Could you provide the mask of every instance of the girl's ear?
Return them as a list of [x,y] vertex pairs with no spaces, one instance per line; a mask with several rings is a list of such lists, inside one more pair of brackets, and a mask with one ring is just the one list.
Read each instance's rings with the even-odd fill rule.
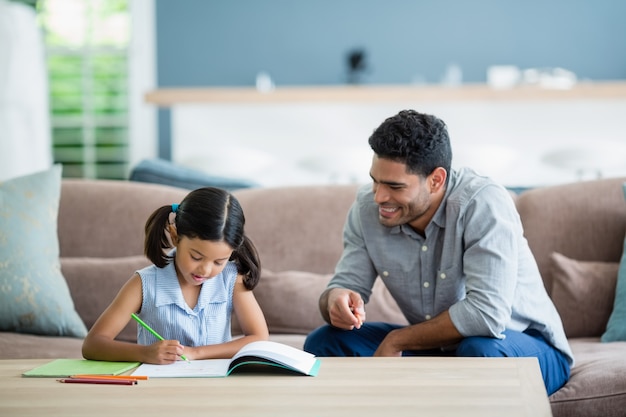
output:
[[172,243],[175,246],[177,246],[178,242],[178,238],[177,231],[175,225],[176,224],[170,223],[168,226],[168,232],[169,232]]

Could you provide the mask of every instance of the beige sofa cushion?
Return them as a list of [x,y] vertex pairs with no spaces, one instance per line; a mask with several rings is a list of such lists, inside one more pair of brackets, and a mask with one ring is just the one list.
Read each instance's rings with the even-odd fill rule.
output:
[[619,263],[610,262],[589,262],[573,260],[554,252],[551,257],[552,299],[561,317],[566,334],[569,338],[576,337],[600,337],[604,331],[613,307]]
[[[269,327],[270,333],[283,334],[291,333],[305,335],[325,323],[319,311],[318,300],[333,274],[321,274],[299,271],[293,271],[273,272],[265,269],[257,286],[253,291],[264,314]],[[377,280],[369,302],[366,306],[366,321],[381,321],[402,324],[407,324],[406,320],[381,280]],[[241,331],[238,325],[234,323],[233,333],[238,335]]]
[[626,178],[608,178],[600,180],[586,181],[534,189],[521,193],[515,200],[530,247],[537,261],[546,289],[550,292],[552,288],[552,278],[549,272],[550,266],[550,255],[554,252],[558,252],[572,259],[587,261],[619,262],[621,257],[626,227],[626,206],[622,189],[622,185]]
[[[61,258],[61,268],[70,289],[72,297],[75,301],[75,307],[87,327],[90,328],[115,297],[121,288],[136,271],[150,264],[148,259],[144,255],[116,258]],[[129,323],[117,339],[136,342],[137,330],[136,323],[129,318]]]
[[334,185],[332,186],[310,186],[244,189],[233,192],[241,204],[246,217],[246,232],[258,248],[263,268],[275,271],[306,271],[325,274],[333,272],[342,252],[342,230],[349,209],[355,198],[357,186],[351,185]]
[[620,417],[625,415],[626,405],[626,342],[600,343],[600,338],[569,338],[571,348],[576,359],[576,365],[572,368],[570,380],[559,390],[550,396],[551,407],[554,416],[581,417],[585,416]]
[[48,336],[36,335],[13,332],[0,332],[0,359],[32,359],[55,358],[82,358],[81,350],[83,341],[83,338]]
[[105,180],[63,179],[58,220],[58,233],[61,257],[79,257],[110,258],[123,257],[143,254],[144,232],[145,223],[152,212],[161,206],[180,202],[189,191],[158,184],[149,184],[129,181]]

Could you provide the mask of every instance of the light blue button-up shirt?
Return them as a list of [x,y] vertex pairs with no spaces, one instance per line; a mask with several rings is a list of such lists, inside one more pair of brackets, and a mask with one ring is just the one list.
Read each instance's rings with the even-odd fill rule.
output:
[[[191,309],[185,301],[177,278],[173,260],[165,268],[159,268],[153,265],[136,272],[141,276],[143,300],[138,316],[166,340],[177,340],[185,346],[203,346],[227,342],[231,340],[231,320],[233,292],[237,277],[237,268],[233,262],[228,262],[221,273],[203,283],[196,306]],[[151,333],[138,324],[138,344],[148,345],[158,341]]]
[[523,234],[522,224],[511,197],[506,189],[487,178],[480,176],[468,169],[457,171],[452,170],[444,199],[425,231],[425,238],[417,233],[407,224],[388,228],[379,222],[378,207],[374,200],[371,184],[359,190],[356,200],[349,212],[344,229],[344,251],[328,288],[343,287],[359,292],[367,304],[375,279],[380,276],[410,324],[420,323],[448,310],[453,323],[462,336],[485,336],[503,338],[502,332],[506,329],[521,331],[531,328],[540,332],[545,339],[568,357],[570,364],[574,361],[560,318],[544,287],[537,265]]

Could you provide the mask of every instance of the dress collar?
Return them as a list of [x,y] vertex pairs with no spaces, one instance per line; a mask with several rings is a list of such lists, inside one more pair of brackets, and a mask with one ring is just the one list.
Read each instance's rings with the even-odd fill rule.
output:
[[[155,276],[156,278],[156,287],[155,306],[157,307],[174,304],[184,309],[190,314],[196,314],[202,311],[205,307],[211,303],[220,303],[226,301],[226,293],[220,286],[224,285],[221,274],[203,283],[195,308],[191,309],[184,300],[176,272],[174,258],[170,263],[163,268],[157,268]],[[171,253],[172,257],[175,254]]]

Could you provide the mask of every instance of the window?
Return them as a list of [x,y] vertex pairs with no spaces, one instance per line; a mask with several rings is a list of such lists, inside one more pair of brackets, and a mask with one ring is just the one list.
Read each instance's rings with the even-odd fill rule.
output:
[[50,104],[54,161],[63,164],[63,177],[126,179],[129,166],[129,121],[130,117],[129,80],[129,48],[131,34],[129,0],[40,0],[37,5],[39,18],[44,34],[49,75]]

